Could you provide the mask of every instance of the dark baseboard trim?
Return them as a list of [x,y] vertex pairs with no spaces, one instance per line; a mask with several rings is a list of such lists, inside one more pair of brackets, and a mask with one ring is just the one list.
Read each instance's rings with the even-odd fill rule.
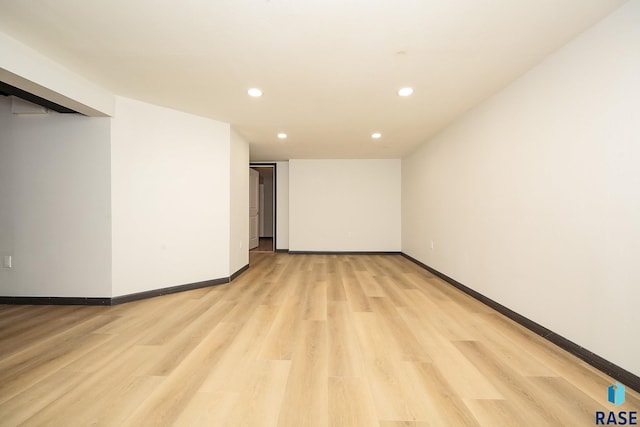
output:
[[227,277],[226,278],[214,279],[198,282],[182,285],[173,286],[130,294],[118,296],[111,298],[111,305],[115,305],[154,297],[191,290],[218,285],[227,283],[231,280]]
[[228,283],[250,267],[246,265],[239,270],[230,277],[209,280],[182,285],[168,287],[108,298],[63,297],[26,297],[20,296],[16,297],[0,296],[0,304],[25,305],[87,305],[96,306],[100,305],[111,306],[175,293]]
[[561,348],[565,350],[618,381],[636,391],[640,392],[640,377],[609,361],[581,346],[508,308],[472,289],[412,257],[402,252],[402,256],[428,271],[458,289],[488,306]]
[[249,264],[246,264],[246,265],[242,267],[230,276],[229,280],[230,282],[234,280],[244,272],[250,268]]
[[288,253],[291,254],[297,254],[320,255],[401,255],[401,252],[393,251],[293,251],[289,250]]
[[99,306],[106,306],[111,305],[111,298],[73,297],[47,297],[11,296],[0,296],[0,304],[23,305],[76,305]]
[[278,253],[287,253],[290,251],[287,249],[276,249],[275,252]]

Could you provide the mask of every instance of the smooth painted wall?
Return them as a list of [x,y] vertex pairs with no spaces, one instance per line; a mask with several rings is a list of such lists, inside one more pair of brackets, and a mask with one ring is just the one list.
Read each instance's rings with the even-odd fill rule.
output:
[[[125,98],[118,97],[112,124],[111,166],[112,176],[111,198],[113,224],[113,296],[227,277],[230,273],[230,249],[231,173],[230,128],[229,124]],[[242,153],[236,153],[233,164],[239,163]],[[234,265],[241,261],[234,258]]]
[[230,261],[229,274],[231,275],[250,263],[248,250],[249,234],[249,143],[231,128],[230,137],[230,227],[229,253]]
[[277,161],[276,164],[276,250],[285,250],[289,249],[289,161]]
[[0,96],[0,261],[5,254],[13,256],[13,269],[0,268],[0,296],[111,297],[110,152],[110,124],[108,118],[91,118],[79,115],[54,113],[29,115],[15,115],[11,113],[9,98]]
[[640,268],[640,86],[640,2],[633,0],[561,49],[505,89],[470,112],[402,161],[402,250],[409,255],[628,370],[640,376]]
[[0,31],[0,81],[1,81],[89,116],[111,116],[114,110],[115,98],[113,94],[47,57]]
[[401,164],[400,159],[348,160],[293,160],[289,160],[289,249],[293,251],[399,251],[401,246],[400,214]]

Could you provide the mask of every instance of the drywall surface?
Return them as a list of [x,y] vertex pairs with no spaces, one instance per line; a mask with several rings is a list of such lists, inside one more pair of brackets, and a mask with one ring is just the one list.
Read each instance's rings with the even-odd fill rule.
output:
[[4,255],[12,256],[13,265],[11,269],[0,267],[0,296],[111,297],[110,158],[110,123],[108,118],[90,118],[79,115],[50,112],[46,114],[16,115],[11,113],[10,99],[0,95],[0,261]]
[[276,243],[276,249],[282,250],[289,249],[289,161],[278,161],[276,164]]
[[230,238],[229,243],[230,265],[229,274],[234,273],[249,263],[248,245],[249,237],[249,144],[237,133],[231,128],[230,165]]
[[474,109],[402,161],[402,249],[407,254],[640,376],[640,264],[640,118],[640,2],[632,1],[552,55],[514,83]]
[[400,194],[401,182],[400,159],[352,160],[293,160],[289,160],[289,249],[293,251],[399,251],[401,238],[400,223]]
[[230,219],[230,128],[228,124],[129,99],[117,97],[116,110],[112,123],[112,164],[113,288],[114,296],[226,277],[229,277]]
[[114,95],[27,46],[1,32],[0,33],[0,80],[6,83],[89,116],[109,116],[113,114],[115,99]]

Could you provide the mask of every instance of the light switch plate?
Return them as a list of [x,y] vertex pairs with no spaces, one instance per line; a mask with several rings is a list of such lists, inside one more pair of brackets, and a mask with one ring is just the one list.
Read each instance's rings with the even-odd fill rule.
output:
[[6,268],[12,268],[12,256],[8,255],[7,255],[3,257],[3,267]]

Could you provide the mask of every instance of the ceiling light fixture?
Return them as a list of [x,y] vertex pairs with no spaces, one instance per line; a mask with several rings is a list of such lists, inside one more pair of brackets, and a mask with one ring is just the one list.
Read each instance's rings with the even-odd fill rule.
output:
[[287,134],[285,133],[278,133],[277,136],[279,139],[285,139],[287,138]]
[[248,90],[248,94],[253,97],[259,97],[263,95],[262,90],[261,90],[257,88],[251,88]]
[[376,139],[377,139],[381,138],[382,134],[378,132],[376,132],[371,134],[371,138]]
[[414,93],[414,89],[410,87],[404,87],[400,89],[399,89],[397,93],[398,95],[404,97],[409,96]]

